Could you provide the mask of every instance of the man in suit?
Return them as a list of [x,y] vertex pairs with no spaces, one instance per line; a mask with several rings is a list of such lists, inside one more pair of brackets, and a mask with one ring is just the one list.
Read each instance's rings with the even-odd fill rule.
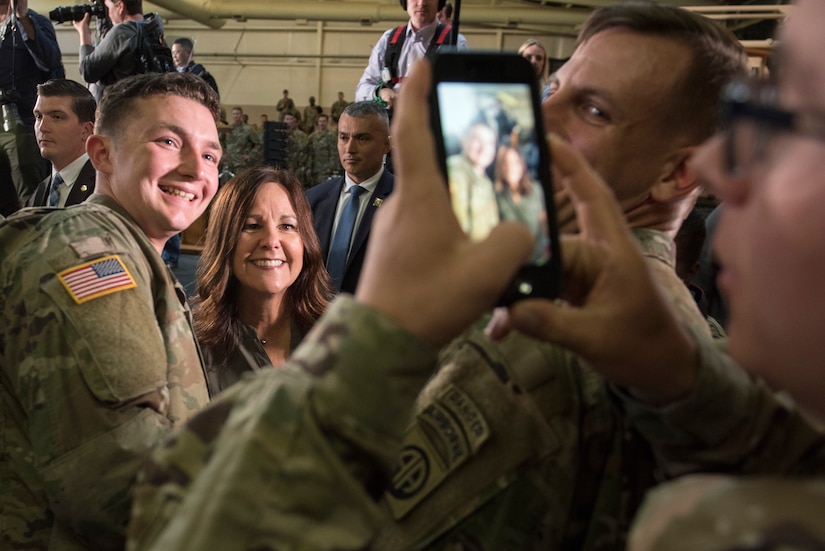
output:
[[83,202],[93,192],[95,185],[95,171],[85,150],[86,138],[94,132],[96,102],[90,91],[77,82],[65,79],[53,79],[37,86],[37,99],[33,111],[35,119],[35,135],[41,156],[51,162],[51,174],[39,183],[27,206],[69,206]]
[[345,172],[345,176],[333,178],[308,190],[306,194],[313,212],[314,224],[326,261],[327,268],[338,290],[354,294],[366,252],[370,229],[375,212],[393,190],[394,176],[384,168],[383,157],[390,151],[389,120],[385,109],[372,101],[362,101],[351,104],[345,108],[339,120],[337,141],[340,160]]

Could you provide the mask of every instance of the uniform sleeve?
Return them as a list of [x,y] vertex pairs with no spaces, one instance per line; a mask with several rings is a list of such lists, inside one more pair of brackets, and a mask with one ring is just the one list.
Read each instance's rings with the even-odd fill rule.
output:
[[[202,395],[168,385],[170,364],[187,350],[167,341],[177,339],[186,345],[188,321],[182,308],[169,312],[165,321],[171,332],[161,332],[157,316],[159,300],[153,293],[152,272],[142,250],[129,232],[110,216],[69,216],[62,224],[37,228],[42,234],[37,247],[25,247],[4,277],[5,350],[2,360],[4,378],[4,410],[15,412],[4,419],[5,462],[15,473],[10,489],[13,502],[31,503],[41,523],[47,507],[54,515],[56,525],[88,544],[103,548],[122,546],[131,501],[130,490],[140,464],[148,451],[174,426],[175,395],[186,394],[184,401],[194,408],[205,405],[205,388],[201,382]],[[190,331],[187,346],[197,352]],[[48,216],[64,216],[63,211]],[[49,506],[39,501],[43,495]],[[104,281],[102,274],[114,279]]]
[[338,550],[366,548],[382,518],[377,502],[388,481],[415,398],[435,364],[435,350],[370,309],[344,296],[338,298],[296,351],[284,370],[259,371],[230,389],[159,449],[139,479],[129,534],[129,549],[267,549]]
[[773,391],[762,382],[753,378],[732,361],[719,345],[706,338],[698,338],[701,366],[698,383],[692,394],[680,401],[662,408],[651,407],[636,401],[626,393],[614,388],[613,395],[632,423],[652,443],[665,476],[676,476],[692,472],[735,472],[747,474],[822,474],[825,470],[825,438],[820,427],[785,394]]
[[375,99],[375,88],[378,83],[382,81],[381,76],[387,44],[389,40],[389,36],[392,31],[392,28],[384,33],[371,52],[368,63],[356,87],[355,94],[355,101],[363,101]]

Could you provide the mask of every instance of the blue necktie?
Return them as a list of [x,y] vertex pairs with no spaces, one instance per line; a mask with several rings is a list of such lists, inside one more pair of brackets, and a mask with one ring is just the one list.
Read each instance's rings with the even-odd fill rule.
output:
[[60,197],[60,186],[64,181],[60,174],[57,172],[51,184],[49,193],[47,206],[54,207],[58,206],[59,201]]
[[348,191],[350,196],[343,208],[330,248],[327,264],[327,268],[336,289],[340,290],[344,275],[351,241],[360,208],[360,202],[359,195],[367,190],[355,184]]

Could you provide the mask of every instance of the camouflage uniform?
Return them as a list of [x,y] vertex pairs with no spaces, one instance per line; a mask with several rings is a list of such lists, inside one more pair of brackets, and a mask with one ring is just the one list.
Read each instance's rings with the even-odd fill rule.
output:
[[777,477],[743,480],[717,475],[693,475],[663,486],[650,494],[631,535],[631,551],[684,551],[700,549],[704,551],[818,551],[825,549],[825,526],[822,521],[822,514],[825,509],[825,481],[820,479],[798,480]]
[[70,549],[81,548],[118,549],[123,547],[134,477],[146,453],[174,427],[208,402],[207,388],[183,290],[140,229],[112,199],[94,194],[84,204],[65,209],[30,209],[6,220],[0,230],[0,308],[2,312],[0,331],[0,371],[2,375],[0,438],[0,549]]
[[[615,409],[610,387],[601,376],[579,363],[573,353],[516,333],[494,345],[482,334],[483,323],[465,333],[441,353],[439,372],[423,391],[416,405],[416,420],[409,429],[401,456],[401,463],[383,502],[388,520],[371,548],[383,551],[398,549],[479,550],[538,549],[623,550],[630,522],[647,489],[656,483],[655,459],[647,443]],[[665,234],[652,230],[634,230],[656,281],[678,310],[683,323],[696,333],[709,336],[708,328],[687,288],[674,272],[674,244]]]
[[352,103],[345,100],[338,100],[331,106],[331,117],[334,123],[336,124],[344,110],[344,109]]
[[486,237],[489,233],[499,222],[499,212],[493,184],[485,174],[478,175],[467,157],[462,153],[448,157],[447,162],[448,173],[450,177],[449,186],[453,208],[460,225],[472,240],[480,240]]
[[311,135],[315,130],[316,124],[320,114],[318,106],[306,106],[303,111],[302,128],[307,135]]
[[[223,160],[224,164],[235,174],[246,168],[261,164],[262,147],[260,134],[254,131],[250,125],[243,124],[236,126],[231,126],[231,131],[227,132],[225,140],[226,144],[225,156]],[[244,160],[243,156],[248,156],[248,159]]]
[[307,182],[306,171],[308,164],[309,139],[304,132],[297,128],[289,131],[287,140],[286,151],[286,156],[287,168],[292,171],[305,187],[308,187]]
[[297,110],[292,99],[290,98],[281,98],[276,104],[276,110],[278,113],[278,121],[283,122],[285,115],[289,113],[299,115]]
[[825,533],[821,519],[825,506],[825,439],[821,427],[813,421],[784,394],[774,392],[761,382],[755,382],[726,355],[708,343],[700,342],[701,373],[698,386],[690,396],[663,409],[650,408],[621,393],[616,394],[625,413],[654,444],[659,467],[668,478],[698,472],[712,472],[748,476],[744,478],[715,475],[691,475],[661,486],[650,493],[635,522],[631,538],[635,549],[662,550],[700,549],[709,551],[724,550],[825,550]]
[[[127,549],[307,549],[364,549],[382,520],[377,500],[390,475],[413,400],[433,370],[436,355],[432,347],[366,307],[345,296],[338,297],[282,370],[262,370],[234,385],[153,453],[153,461],[139,475]],[[379,369],[375,362],[377,357],[383,358]]]
[[337,147],[337,134],[329,130],[321,132],[316,132],[309,137],[309,145],[307,149],[309,153],[309,165],[311,169],[311,173],[307,183],[309,187],[319,184],[334,175],[343,173],[343,169],[340,162]]

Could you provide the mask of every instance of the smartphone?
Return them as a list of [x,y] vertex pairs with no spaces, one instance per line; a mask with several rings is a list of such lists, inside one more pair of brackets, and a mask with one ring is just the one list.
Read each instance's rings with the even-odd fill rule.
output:
[[519,55],[495,52],[446,52],[433,57],[433,86],[431,92],[431,122],[435,136],[440,166],[448,184],[454,213],[463,230],[474,240],[483,239],[495,225],[505,220],[522,222],[535,237],[535,246],[527,264],[520,269],[500,299],[498,305],[508,305],[525,298],[556,298],[561,284],[561,257],[547,144],[540,106],[537,80],[531,64]]

